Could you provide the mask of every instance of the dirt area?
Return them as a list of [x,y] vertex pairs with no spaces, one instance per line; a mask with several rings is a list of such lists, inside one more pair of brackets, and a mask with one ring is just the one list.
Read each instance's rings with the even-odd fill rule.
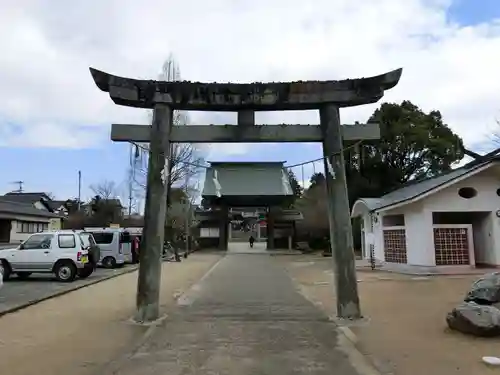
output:
[[[135,310],[135,293],[137,282],[137,271],[49,300],[12,314],[0,318],[0,367],[11,375],[27,375],[47,373],[53,375],[83,375],[94,374],[97,369],[128,348],[143,335],[147,328],[133,324],[130,320]],[[169,307],[175,303],[175,299],[197,281],[221,258],[217,254],[194,254],[180,263],[163,263],[161,293],[161,304],[162,312],[168,312]]]
[[[450,331],[447,327],[445,319],[447,313],[462,300],[477,275],[418,277],[378,271],[364,270],[358,272],[358,284],[362,310],[366,317],[365,321],[350,327],[358,338],[360,350],[371,357],[381,371],[388,374],[405,375],[437,374],[444,375],[472,374],[477,375],[500,373],[500,369],[488,367],[480,361],[483,356],[500,356],[500,338],[490,339],[477,338]],[[280,258],[306,297],[323,308],[331,316],[336,316],[331,259],[314,256],[296,256]]]

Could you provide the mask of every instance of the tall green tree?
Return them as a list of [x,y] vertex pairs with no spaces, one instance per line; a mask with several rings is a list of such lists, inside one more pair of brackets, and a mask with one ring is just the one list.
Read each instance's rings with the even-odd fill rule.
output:
[[325,185],[326,181],[324,174],[320,172],[316,172],[318,173],[314,173],[310,178],[310,188],[314,188],[318,186],[322,186]]
[[[349,199],[351,206],[359,197],[378,197],[414,180],[431,177],[451,170],[454,163],[463,158],[463,141],[443,121],[441,114],[436,110],[426,113],[417,106],[408,101],[404,101],[400,104],[384,103],[373,113],[368,121],[380,123],[381,129],[381,139],[363,143],[355,148],[353,144],[345,144],[344,158]],[[307,233],[327,233],[328,223],[326,208],[326,196],[325,177],[323,173],[315,173],[310,180],[311,184],[296,205],[304,214],[302,225]]]
[[293,171],[290,169],[288,169],[288,175],[291,187],[294,194],[295,199],[300,198],[302,194],[303,190],[303,188],[299,183],[297,178]]
[[296,201],[295,207],[303,214],[304,220],[297,222],[297,229],[300,237],[304,237],[310,239],[320,239],[329,235],[329,225],[327,211],[326,180],[324,174],[320,172],[313,174],[310,178],[310,184],[308,188],[304,190],[301,198]]
[[434,176],[451,170],[454,163],[463,158],[463,140],[449,128],[443,121],[441,113],[436,110],[426,113],[409,101],[404,101],[400,104],[390,103],[384,103],[370,117],[369,122],[379,122],[381,129],[381,138],[375,141],[365,142],[359,147],[351,148],[346,154],[346,175],[350,194],[351,202],[361,196],[379,196],[398,188],[410,181]]

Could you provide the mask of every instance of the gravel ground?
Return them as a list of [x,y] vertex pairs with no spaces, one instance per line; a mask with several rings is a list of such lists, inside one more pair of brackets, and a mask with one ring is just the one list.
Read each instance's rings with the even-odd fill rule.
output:
[[[137,282],[137,273],[133,272],[67,294],[35,305],[0,318],[0,367],[12,375],[29,375],[46,373],[53,375],[87,375],[94,374],[109,361],[130,349],[137,340],[142,337],[147,328],[133,324],[130,319],[135,309],[135,293]],[[180,263],[163,263],[161,298],[161,306],[163,313],[175,304],[175,299],[199,279],[221,258],[217,255],[194,254]]]
[[[481,362],[482,356],[500,356],[500,338],[486,339],[472,337],[449,331],[445,319],[447,313],[462,300],[473,281],[477,279],[478,275],[454,276],[415,277],[405,275],[376,271],[362,271],[357,273],[362,312],[366,317],[365,321],[349,328],[357,335],[362,352],[370,355],[383,372],[399,375],[439,374],[444,375],[485,375],[499,372],[499,368],[490,368]],[[335,300],[331,260],[310,256],[280,258],[298,284],[306,297],[313,301],[331,316],[335,316]]]

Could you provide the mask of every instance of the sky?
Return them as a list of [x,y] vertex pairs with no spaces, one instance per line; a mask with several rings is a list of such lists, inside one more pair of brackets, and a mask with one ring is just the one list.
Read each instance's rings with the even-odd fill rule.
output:
[[[169,55],[173,54],[184,80],[234,82],[343,79],[375,75],[403,67],[401,82],[386,94],[379,103],[340,110],[343,123],[364,122],[382,102],[410,100],[425,111],[440,110],[446,123],[463,138],[467,147],[477,151],[492,149],[491,138],[500,117],[500,3],[496,0],[217,0],[141,0],[0,0],[0,21],[0,158],[3,162],[0,177],[0,194],[17,188],[15,181],[23,180],[24,191],[47,191],[60,200],[78,196],[78,170],[82,173],[82,199],[92,196],[91,186],[106,180],[115,182],[120,197],[126,201],[129,145],[110,141],[110,123],[148,123],[148,111],[118,106],[94,85],[88,67],[131,78],[155,79]],[[202,147],[206,160],[286,161],[289,166],[321,156],[320,144],[218,144]],[[261,112],[256,115],[256,123],[319,123],[318,111]],[[236,124],[236,113],[189,112],[191,124]],[[311,173],[322,169],[319,162],[294,169],[300,181],[307,181]]]

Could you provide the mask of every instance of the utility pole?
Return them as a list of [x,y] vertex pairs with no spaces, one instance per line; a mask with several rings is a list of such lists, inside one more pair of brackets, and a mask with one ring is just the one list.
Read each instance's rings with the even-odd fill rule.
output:
[[81,206],[81,179],[82,175],[80,169],[78,172],[78,205],[77,207],[79,213]]
[[135,319],[139,322],[151,322],[159,318],[159,303],[161,272],[161,259],[164,242],[165,226],[165,220],[167,212],[167,199],[169,186],[168,181],[168,174],[170,162],[168,157],[170,148],[170,134],[172,123],[172,110],[168,103],[159,103],[155,105],[151,130],[147,182],[143,235],[143,242],[141,246],[136,304],[137,309]]
[[357,319],[361,317],[360,303],[358,293],[351,222],[344,162],[342,133],[338,107],[332,104],[325,104],[320,110],[320,123],[323,136],[323,148],[327,195],[329,221],[330,225],[330,239],[336,286],[337,308],[337,315],[342,318]]

